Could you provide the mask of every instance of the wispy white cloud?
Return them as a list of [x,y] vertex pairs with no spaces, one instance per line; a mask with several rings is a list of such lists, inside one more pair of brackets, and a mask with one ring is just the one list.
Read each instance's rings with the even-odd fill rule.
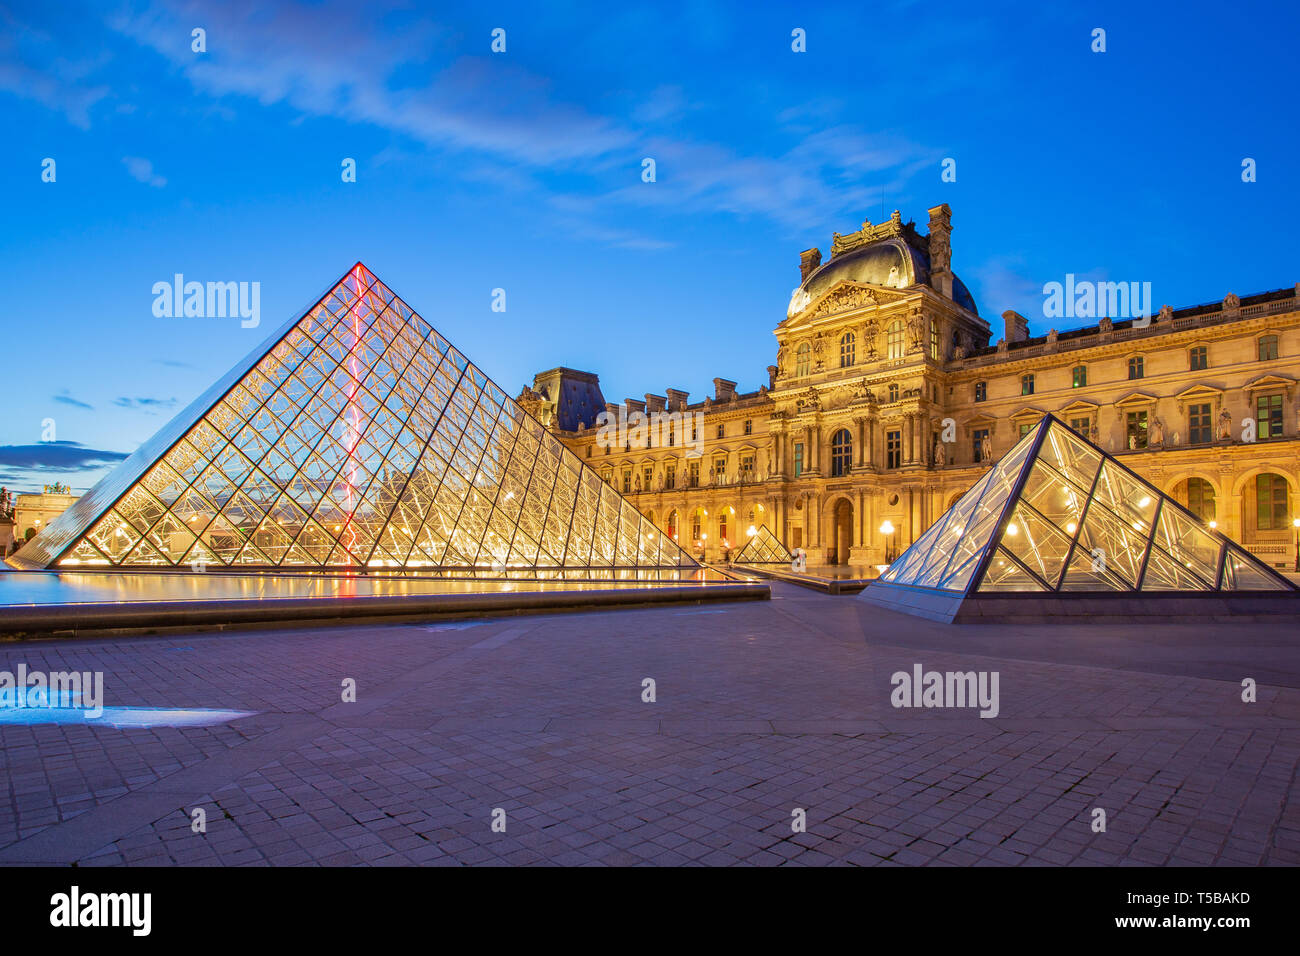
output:
[[[653,249],[669,244],[625,228],[626,210],[651,207],[665,216],[711,214],[764,218],[794,232],[876,207],[883,189],[887,203],[903,199],[909,178],[939,153],[899,134],[875,133],[833,120],[843,112],[833,100],[775,113],[761,152],[746,152],[731,141],[681,133],[679,120],[699,107],[681,87],[663,83],[637,99],[623,96],[623,114],[606,115],[556,95],[551,80],[506,57],[464,54],[464,43],[446,28],[399,4],[359,5],[327,0],[309,7],[258,3],[247,0],[201,6],[181,0],[146,0],[108,18],[117,33],[165,58],[194,88],[219,106],[239,97],[345,123],[365,124],[397,134],[419,147],[456,153],[465,178],[516,186],[553,199],[565,216],[556,224],[597,241]],[[132,176],[157,187],[166,183],[143,160],[133,159]],[[191,51],[190,30],[199,24],[207,31],[207,53]],[[658,162],[658,182],[641,182],[641,160],[648,155]]]
[[123,157],[122,161],[129,174],[138,181],[155,188],[161,188],[166,186],[168,180],[156,173],[150,160],[144,158],[127,156]]

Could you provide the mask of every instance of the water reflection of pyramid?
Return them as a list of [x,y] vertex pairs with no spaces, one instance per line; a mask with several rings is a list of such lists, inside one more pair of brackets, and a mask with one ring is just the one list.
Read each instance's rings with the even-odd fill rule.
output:
[[199,563],[231,568],[584,569],[695,567],[695,562],[475,367],[359,262],[323,298],[222,379],[25,547],[13,561],[23,567],[166,567]]
[[792,555],[766,526],[760,525],[755,533],[732,559],[733,564],[780,564],[789,565],[792,560]]
[[951,598],[1051,592],[1063,600],[1082,594],[1296,592],[1291,583],[1110,456],[1049,414],[892,564],[879,581],[862,593],[865,600],[904,596],[925,606],[925,591],[933,592],[932,605],[954,607]]

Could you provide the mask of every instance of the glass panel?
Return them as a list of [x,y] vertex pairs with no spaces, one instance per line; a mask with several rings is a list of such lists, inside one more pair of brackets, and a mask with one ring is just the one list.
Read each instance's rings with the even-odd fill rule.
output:
[[1022,503],[1017,505],[1010,520],[1006,523],[1001,540],[1001,547],[1013,554],[1031,571],[1054,589],[1062,571],[1072,540],[1054,525]]
[[1246,591],[1265,590],[1287,590],[1286,584],[1260,565],[1256,559],[1231,543],[1227,549],[1222,590]]
[[1213,583],[1206,581],[1195,574],[1192,569],[1192,562],[1181,563],[1157,547],[1153,546],[1148,560],[1141,587],[1142,591],[1184,591],[1213,590]]
[[1153,542],[1169,555],[1171,560],[1184,565],[1211,586],[1215,583],[1221,548],[1219,540],[1167,501],[1162,506]]
[[983,580],[978,589],[979,593],[994,592],[1006,592],[1043,591],[1047,590],[1043,583],[1018,566],[1006,551],[999,549],[993,555]]

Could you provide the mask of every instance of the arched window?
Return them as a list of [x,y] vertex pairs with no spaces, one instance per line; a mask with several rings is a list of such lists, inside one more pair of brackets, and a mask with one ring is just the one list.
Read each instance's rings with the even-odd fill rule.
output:
[[1288,527],[1288,482],[1283,476],[1271,473],[1266,473],[1256,476],[1257,530],[1281,530]]
[[811,369],[811,348],[808,342],[804,342],[799,345],[796,351],[795,376],[805,376],[809,374]]
[[890,325],[887,330],[887,360],[900,359],[904,357],[904,324],[900,319]]
[[1187,508],[1207,523],[1216,519],[1216,507],[1214,486],[1208,481],[1198,477],[1192,477],[1187,480]]
[[855,338],[854,333],[850,331],[845,333],[840,340],[840,368],[846,368],[855,364]]
[[702,509],[696,509],[692,514],[691,538],[695,541],[701,541]]
[[888,401],[891,403],[899,401],[900,392],[899,385],[895,383],[891,383],[888,387]]
[[839,477],[848,474],[852,463],[852,439],[850,433],[847,429],[841,429],[832,435],[831,448],[831,477]]

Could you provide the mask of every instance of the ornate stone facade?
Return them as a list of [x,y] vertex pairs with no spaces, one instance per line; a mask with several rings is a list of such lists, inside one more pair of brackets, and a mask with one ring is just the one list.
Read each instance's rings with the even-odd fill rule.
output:
[[691,460],[679,446],[641,449],[600,447],[593,427],[555,432],[684,545],[714,560],[744,544],[749,526],[767,525],[787,548],[805,547],[810,564],[877,565],[906,548],[1046,411],[1052,412],[1271,564],[1290,566],[1295,559],[1295,518],[1300,516],[1300,450],[1296,384],[1300,377],[1300,307],[1295,286],[1185,309],[1162,308],[1147,327],[1103,317],[1097,325],[1030,338],[1025,317],[1008,311],[996,336],[951,268],[951,211],[943,205],[931,209],[927,237],[896,213],[888,222],[834,237],[828,262],[814,249],[801,254],[800,283],[776,332],[776,361],[766,386],[745,394],[721,386],[713,398],[692,404],[683,392],[669,390],[667,409],[703,413],[703,455]]

